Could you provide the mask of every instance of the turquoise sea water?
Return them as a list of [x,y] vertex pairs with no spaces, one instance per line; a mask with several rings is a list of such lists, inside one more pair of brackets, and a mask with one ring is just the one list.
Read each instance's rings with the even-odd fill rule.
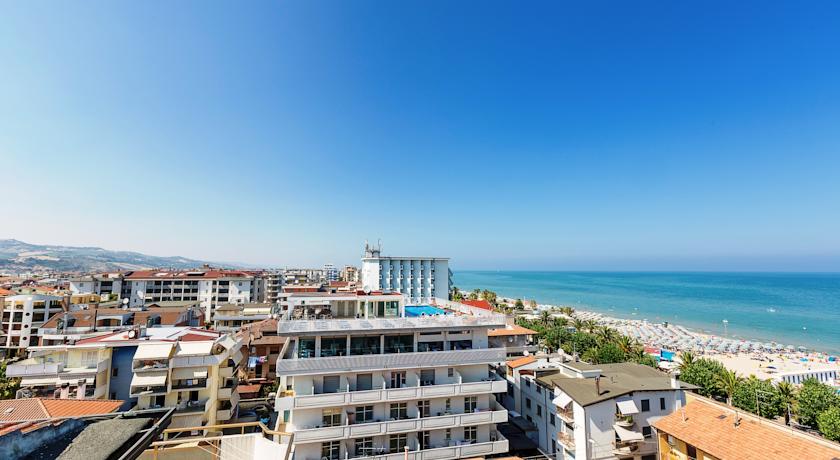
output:
[[535,299],[540,303],[571,306],[623,318],[644,319],[654,322],[667,321],[718,335],[724,335],[724,319],[728,320],[725,336],[781,342],[840,354],[840,274],[783,273],[670,273],[635,272],[543,272],[508,271],[456,271],[453,282],[462,290],[488,289],[506,297]]

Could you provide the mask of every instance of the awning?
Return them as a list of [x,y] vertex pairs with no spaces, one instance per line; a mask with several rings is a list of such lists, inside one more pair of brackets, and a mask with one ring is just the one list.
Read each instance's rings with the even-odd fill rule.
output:
[[179,342],[178,349],[176,356],[203,356],[210,355],[212,350],[213,342],[209,341],[200,341],[196,342]]
[[133,358],[137,360],[169,359],[173,345],[172,343],[165,343],[161,344],[154,344],[142,345],[138,347]]
[[639,410],[635,403],[632,399],[625,399],[623,400],[619,400],[616,402],[620,411],[622,415],[630,415],[634,414],[639,413]]
[[199,379],[206,378],[208,374],[206,368],[182,368],[178,369],[174,369],[172,372],[172,378],[178,380],[195,379]]
[[233,361],[237,364],[240,363],[243,357],[241,351],[237,351],[232,357]]
[[552,402],[554,405],[563,408],[567,407],[568,405],[572,400],[572,398],[568,395],[564,393],[561,394],[561,395],[555,398]]
[[166,385],[167,373],[168,372],[164,371],[161,372],[135,373],[133,377],[131,382],[131,386],[155,386]]
[[21,387],[51,385],[60,386],[60,384],[55,377],[42,378],[23,377],[20,384]]
[[614,427],[615,431],[619,438],[623,441],[644,441],[644,437],[642,433],[626,429],[616,424]]

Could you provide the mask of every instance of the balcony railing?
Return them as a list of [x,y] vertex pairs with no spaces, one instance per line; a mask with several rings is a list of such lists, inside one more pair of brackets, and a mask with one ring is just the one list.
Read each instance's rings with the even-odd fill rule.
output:
[[[367,456],[361,455],[348,458],[359,460],[405,460],[406,456],[410,460],[451,460],[463,458],[476,458],[508,453],[509,443],[507,439],[498,432],[492,432],[490,441],[477,443],[468,441],[450,441],[444,445],[433,445],[425,449],[415,449],[408,452],[388,453],[389,448],[383,445],[372,449],[372,455]],[[320,458],[312,457],[305,460],[321,460]]]
[[564,432],[559,432],[557,436],[557,440],[565,447],[570,450],[575,450],[575,443],[573,434],[569,434]]
[[201,413],[206,412],[209,408],[212,402],[210,399],[203,399],[205,400],[191,401],[184,401],[180,403],[176,406],[176,411],[174,415],[183,415],[188,414]]
[[281,335],[301,335],[306,334],[359,331],[442,328],[487,326],[488,327],[505,327],[505,315],[493,314],[487,314],[482,316],[464,315],[447,315],[405,318],[396,317],[391,318],[348,319],[310,320],[300,320],[280,321],[277,332]]
[[508,390],[506,380],[496,379],[489,379],[485,381],[462,383],[458,383],[385,389],[354,391],[346,391],[335,393],[328,393],[309,395],[296,394],[292,391],[289,395],[284,392],[278,394],[277,407],[285,409],[317,408],[343,406],[384,401],[393,401],[474,395],[489,393],[502,393]]
[[574,421],[574,415],[573,410],[570,406],[569,408],[559,409],[556,412],[559,417],[565,421],[570,423]]
[[169,359],[162,359],[160,360],[149,360],[133,361],[132,368],[134,372],[155,371],[164,370],[169,368]]
[[198,390],[207,388],[208,383],[208,379],[196,379],[188,381],[174,381],[171,386],[172,390]]
[[276,376],[289,375],[314,375],[333,372],[344,372],[350,369],[356,372],[367,370],[392,369],[407,369],[440,366],[448,366],[478,364],[490,364],[503,361],[507,358],[505,348],[486,348],[484,349],[458,350],[439,352],[419,352],[353,356],[318,358],[284,359],[277,360]]
[[403,433],[451,428],[475,425],[505,423],[508,419],[508,411],[497,407],[496,410],[481,410],[470,413],[453,414],[422,418],[418,417],[402,420],[383,420],[358,424],[346,424],[334,427],[303,427],[295,432],[295,441],[299,443],[320,442],[332,440],[347,439],[397,433]]
[[132,386],[130,389],[130,396],[133,397],[141,396],[158,395],[166,394],[168,391],[167,385],[160,385],[158,386]]

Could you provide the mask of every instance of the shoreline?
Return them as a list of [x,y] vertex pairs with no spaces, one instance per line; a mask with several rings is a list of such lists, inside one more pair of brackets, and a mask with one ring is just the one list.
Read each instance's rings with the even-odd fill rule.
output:
[[[590,319],[613,328],[623,335],[633,338],[649,349],[656,348],[671,351],[690,351],[697,357],[709,358],[721,362],[725,367],[746,377],[753,375],[761,379],[775,379],[781,374],[811,371],[840,371],[840,362],[836,355],[793,344],[783,344],[773,341],[767,342],[739,337],[724,337],[704,331],[699,331],[668,321],[653,322],[646,319],[631,319],[619,318],[595,311],[573,307],[576,316],[586,320]],[[530,314],[538,317],[541,311],[550,311],[556,316],[565,316],[557,310],[567,305],[537,304],[537,310],[529,310]],[[500,302],[513,306],[515,299],[499,296]],[[829,357],[835,358],[830,362]]]

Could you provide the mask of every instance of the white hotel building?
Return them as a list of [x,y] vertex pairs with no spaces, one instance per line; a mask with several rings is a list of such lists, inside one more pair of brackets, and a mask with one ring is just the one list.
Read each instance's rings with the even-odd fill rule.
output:
[[381,248],[366,245],[364,256],[362,260],[361,276],[363,289],[374,291],[398,292],[406,296],[412,304],[429,303],[435,298],[448,299],[451,282],[451,275],[448,258],[422,257],[403,257],[381,256]]
[[467,313],[435,315],[444,310],[421,310],[434,316],[413,316],[419,309],[404,306],[402,294],[368,293],[296,293],[289,296],[286,321],[279,321],[278,333],[287,338],[276,367],[279,389],[275,405],[279,413],[279,430],[294,432],[294,460],[348,459],[405,460],[444,460],[487,456],[508,452],[508,443],[495,426],[508,420],[508,412],[496,402],[495,394],[506,392],[506,382],[492,374],[490,364],[505,360],[505,349],[488,347],[487,329],[504,327],[504,317],[499,315],[471,315]]

